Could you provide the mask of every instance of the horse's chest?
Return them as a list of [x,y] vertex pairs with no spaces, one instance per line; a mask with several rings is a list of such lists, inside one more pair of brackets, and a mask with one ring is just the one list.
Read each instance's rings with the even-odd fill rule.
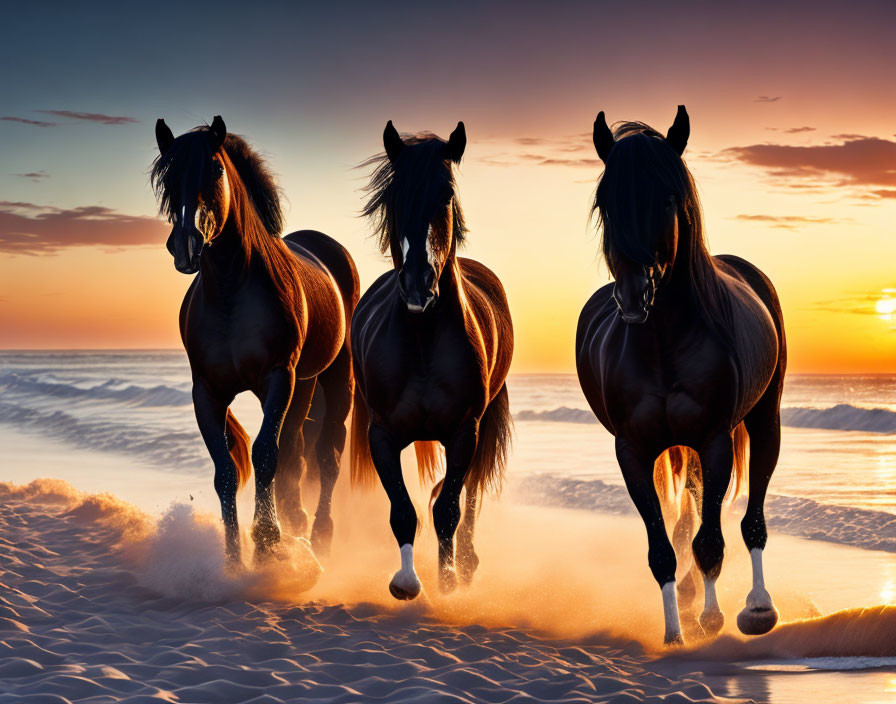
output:
[[374,387],[370,396],[378,407],[371,410],[379,411],[392,427],[414,439],[438,439],[445,430],[459,425],[484,397],[486,392],[471,349],[468,342],[445,337],[432,344],[404,344],[398,354],[393,351],[381,374],[371,375],[370,380]]
[[287,353],[283,348],[282,335],[278,334],[285,322],[282,315],[274,305],[269,305],[262,295],[245,301],[240,297],[210,301],[206,299],[199,304],[192,306],[187,322],[185,341],[195,376],[202,376],[217,386],[236,392],[257,389],[263,382],[265,374]]

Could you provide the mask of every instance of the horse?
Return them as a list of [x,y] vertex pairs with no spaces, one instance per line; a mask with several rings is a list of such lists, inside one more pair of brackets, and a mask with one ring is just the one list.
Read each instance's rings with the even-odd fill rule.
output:
[[[377,475],[391,503],[390,524],[399,548],[401,568],[390,581],[389,590],[396,599],[409,600],[420,594],[421,586],[414,567],[413,548],[418,520],[402,476],[400,452],[414,442],[421,483],[434,479],[439,460],[439,443],[445,448],[445,477],[433,488],[430,502],[438,543],[439,585],[444,594],[454,590],[459,580],[468,585],[479,563],[473,544],[477,499],[487,489],[499,489],[505,470],[512,431],[506,382],[513,351],[513,327],[505,292],[497,276],[478,261],[456,256],[457,247],[465,241],[466,227],[457,194],[454,166],[460,163],[467,142],[464,124],[460,121],[447,142],[428,132],[402,138],[389,120],[384,131],[384,152],[361,165],[374,166],[363,214],[372,218],[381,253],[391,255],[393,268],[379,277],[361,297],[352,320],[351,339],[358,396],[351,427],[351,476],[355,485],[374,484]],[[466,490],[463,522],[460,526],[460,496]],[[453,541],[457,530],[457,561]]]
[[763,504],[780,449],[780,405],[786,365],[786,346],[781,306],[772,282],[754,265],[736,256],[711,256],[706,245],[700,204],[693,177],[681,157],[690,134],[690,118],[682,105],[665,137],[645,124],[626,121],[611,131],[601,111],[593,127],[593,144],[605,167],[596,190],[593,208],[601,225],[603,254],[614,282],[598,289],[585,305],[578,320],[575,351],[578,376],[582,390],[598,420],[615,436],[616,456],[629,494],[647,528],[649,566],[662,591],[666,644],[683,644],[678,598],[689,612],[699,576],[693,567],[676,589],[676,554],[665,527],[664,513],[680,514],[672,539],[688,562],[687,547],[698,517],[701,523],[691,542],[692,554],[704,582],[704,608],[692,631],[698,636],[716,634],[725,622],[714,591],[724,556],[721,509],[748,480],[749,498],[740,529],[752,559],[753,585],[736,623],[744,634],[766,634],[777,622],[777,612],[764,585],[762,555],[767,539]]
[[[201,126],[176,138],[161,118],[155,128],[159,154],[151,167],[151,182],[160,204],[160,212],[174,225],[166,244],[178,272],[197,275],[189,285],[180,310],[180,332],[192,372],[192,396],[197,424],[214,465],[214,486],[220,500],[229,563],[240,564],[241,554],[235,495],[255,470],[255,513],[252,534],[257,557],[269,556],[281,537],[280,517],[291,534],[304,537],[309,519],[301,504],[300,483],[306,464],[316,467],[320,482],[320,496],[311,533],[311,545],[320,556],[329,553],[332,537],[331,501],[346,437],[346,420],[352,406],[354,386],[348,330],[361,287],[352,257],[337,241],[320,232],[305,229],[280,238],[283,220],[278,188],[264,162],[242,137],[228,133],[224,121],[217,115],[210,126]],[[229,408],[236,394],[249,390],[262,402],[263,422],[249,453],[249,438]],[[313,427],[314,445],[305,442],[304,430]],[[314,421],[307,416],[314,405]]]

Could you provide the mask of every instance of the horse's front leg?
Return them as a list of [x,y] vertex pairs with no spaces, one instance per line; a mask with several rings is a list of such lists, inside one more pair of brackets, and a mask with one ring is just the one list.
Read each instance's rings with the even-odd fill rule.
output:
[[474,457],[478,439],[478,419],[472,419],[463,424],[446,446],[446,476],[439,494],[433,506],[433,518],[438,539],[439,553],[439,577],[441,590],[445,593],[453,591],[457,584],[457,576],[455,564],[454,535],[460,520],[460,495],[465,479]]
[[256,482],[255,512],[253,530],[253,536],[257,554],[262,555],[281,539],[280,530],[276,509],[273,484],[279,458],[279,446],[280,434],[286,412],[292,398],[295,382],[294,369],[279,368],[269,372],[265,380],[260,397],[263,409],[263,422],[252,448],[252,458]]
[[677,563],[675,553],[667,535],[660,502],[653,481],[654,465],[658,452],[641,448],[622,438],[616,438],[617,457],[627,489],[646,527],[648,540],[648,563],[654,577],[661,588],[664,609],[665,627],[664,643],[668,645],[683,645],[678,605],[675,576]]
[[400,550],[401,568],[393,577],[389,586],[390,592],[396,599],[405,600],[413,599],[420,593],[421,585],[414,568],[413,555],[413,545],[416,532],[417,520],[416,513],[403,479],[400,458],[402,446],[388,431],[377,425],[371,424],[369,431],[369,443],[372,459],[378,475],[390,501],[390,524]]
[[195,378],[192,393],[195,413],[199,429],[215,467],[214,486],[220,501],[225,533],[225,548],[230,563],[239,563],[241,559],[236,500],[238,485],[237,467],[228,448],[226,433],[227,408],[232,399],[222,399],[215,395],[204,381]]

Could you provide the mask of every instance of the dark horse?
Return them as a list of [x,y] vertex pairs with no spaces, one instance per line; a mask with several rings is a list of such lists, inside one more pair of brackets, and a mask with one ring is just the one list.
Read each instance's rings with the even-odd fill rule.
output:
[[[352,258],[340,244],[320,232],[305,230],[280,238],[282,216],[278,190],[264,164],[242,138],[228,133],[219,115],[209,127],[200,127],[176,138],[161,118],[155,126],[160,155],[152,166],[151,179],[163,212],[174,226],[167,243],[178,272],[198,275],[188,289],[180,311],[180,330],[192,371],[194,408],[199,428],[215,466],[214,485],[221,502],[228,556],[235,562],[241,558],[235,498],[238,490],[255,470],[256,498],[253,537],[259,554],[269,550],[280,538],[279,515],[292,533],[304,535],[308,519],[300,503],[299,484],[310,450],[306,452],[303,430],[312,402],[323,410],[315,422],[317,433],[314,454],[322,488],[311,536],[316,551],[327,553],[332,537],[330,505],[346,435],[345,422],[352,405],[353,385],[348,328],[359,293],[359,281]],[[228,408],[236,394],[251,390],[262,403],[264,419],[250,454],[247,435]]]
[[[582,389],[599,421],[616,437],[616,455],[629,493],[647,528],[649,566],[663,593],[666,644],[682,642],[676,585],[676,555],[665,528],[661,494],[665,494],[665,465],[688,505],[696,507],[702,522],[692,541],[693,556],[704,580],[705,601],[696,632],[717,633],[724,621],[716,599],[715,586],[725,551],[719,516],[735,469],[735,491],[745,472],[745,449],[749,440],[749,501],[741,527],[753,564],[753,585],[737,623],[742,632],[761,634],[772,629],[778,617],[762,578],[762,551],[767,541],[763,503],[780,447],[780,403],[786,363],[786,350],[781,308],[771,281],[755,266],[735,256],[711,256],[705,243],[701,210],[693,178],[681,158],[690,132],[688,115],[682,105],[666,137],[641,123],[622,123],[612,134],[601,111],[594,124],[593,141],[605,168],[597,188],[594,208],[602,225],[604,257],[616,282],[600,288],[586,304],[579,318],[576,343],[577,368]],[[676,545],[686,548],[696,516],[683,515],[673,534]],[[678,588],[686,609],[694,597],[696,572],[692,570]],[[689,551],[679,549],[680,556],[690,561]]]
[[[432,477],[437,463],[438,441],[446,450],[446,477],[433,491],[433,517],[439,545],[439,578],[442,591],[454,590],[458,578],[469,583],[478,563],[472,544],[477,498],[487,487],[500,485],[506,463],[511,427],[505,379],[511,362],[513,342],[511,317],[503,287],[495,274],[478,262],[456,256],[456,246],[464,240],[465,228],[452,167],[461,161],[466,142],[464,123],[459,123],[447,142],[429,133],[402,139],[389,121],[384,132],[385,154],[366,163],[375,165],[364,215],[373,216],[382,253],[390,252],[394,269],[380,276],[361,298],[353,317],[351,335],[355,374],[360,395],[352,421],[352,477],[355,482],[372,483],[377,473],[391,503],[390,523],[400,550],[401,568],[389,585],[393,597],[413,600],[421,589],[412,561],[417,517],[403,479],[400,451],[414,441],[421,481]],[[454,535],[460,521],[460,494],[466,486],[465,516],[457,539],[458,561],[455,569]]]

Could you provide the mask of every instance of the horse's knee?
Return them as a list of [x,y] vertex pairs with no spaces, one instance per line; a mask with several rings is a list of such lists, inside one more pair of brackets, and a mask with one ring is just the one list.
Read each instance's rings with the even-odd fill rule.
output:
[[714,580],[720,573],[724,554],[724,540],[720,527],[708,528],[705,523],[698,531],[692,543],[694,555],[698,565],[705,576]]

